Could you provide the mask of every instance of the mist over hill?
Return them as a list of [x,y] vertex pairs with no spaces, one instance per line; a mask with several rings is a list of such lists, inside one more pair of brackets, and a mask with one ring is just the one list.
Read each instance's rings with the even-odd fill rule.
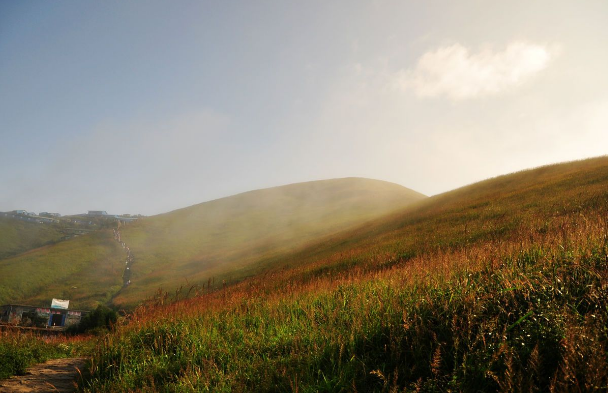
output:
[[92,307],[99,302],[132,307],[161,288],[168,290],[212,281],[216,286],[235,281],[264,270],[273,264],[271,259],[300,248],[310,242],[369,221],[425,198],[422,194],[392,183],[360,178],[346,178],[294,184],[248,192],[203,203],[156,216],[144,218],[117,229],[120,237],[106,224],[95,232],[39,248],[34,246],[45,244],[44,231],[31,233],[34,238],[20,253],[0,260],[0,303],[19,302],[45,306],[53,297],[71,299],[73,307]]
[[[313,269],[325,269],[334,262],[343,269],[387,250],[398,255],[414,255],[422,250],[464,245],[476,241],[503,237],[516,229],[522,217],[539,216],[574,208],[585,200],[586,184],[594,187],[605,182],[606,157],[548,166],[490,179],[429,198],[407,188],[387,182],[358,178],[336,179],[294,184],[248,192],[141,219],[118,228],[120,242],[107,227],[93,233],[0,259],[0,303],[21,302],[44,305],[53,297],[72,299],[74,307],[92,307],[101,302],[129,308],[150,297],[160,288],[167,291],[205,285],[212,290],[279,267],[312,269],[317,264],[324,265]],[[332,255],[351,255],[350,263]]]
[[144,219],[123,228],[121,236],[135,256],[132,285],[122,291],[114,301],[131,303],[154,292],[159,286],[167,288],[204,282],[214,278],[216,285],[225,280],[230,282],[259,272],[266,268],[268,259],[294,250],[314,240],[379,217],[425,198],[422,194],[392,183],[360,178],[346,178],[300,183],[249,192],[200,204],[165,214]]

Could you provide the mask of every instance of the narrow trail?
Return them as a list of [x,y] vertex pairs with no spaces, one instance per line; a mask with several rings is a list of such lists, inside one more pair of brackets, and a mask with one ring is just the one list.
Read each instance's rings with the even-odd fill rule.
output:
[[126,250],[126,254],[125,269],[123,275],[123,288],[131,284],[131,274],[132,276],[131,268],[134,261],[134,257],[130,250],[130,248],[121,238],[120,230],[118,228],[113,230],[114,234],[114,238],[122,247],[122,248]]
[[5,393],[46,392],[58,392],[62,393],[75,392],[82,381],[82,370],[84,370],[87,362],[87,358],[68,358],[64,359],[55,359],[29,368],[24,376],[15,376],[5,380],[0,380],[0,393]]
[[125,269],[123,273],[123,285],[111,298],[108,302],[108,306],[112,306],[113,302],[116,297],[120,295],[124,288],[128,287],[131,283],[132,272],[131,269],[135,259],[131,251],[129,246],[122,240],[120,230],[120,225],[115,229],[113,229],[114,238],[126,252]]

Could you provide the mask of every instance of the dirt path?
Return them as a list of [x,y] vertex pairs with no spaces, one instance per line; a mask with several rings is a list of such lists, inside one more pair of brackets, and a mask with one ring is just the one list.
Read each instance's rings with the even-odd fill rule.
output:
[[78,384],[82,379],[81,372],[85,367],[87,360],[86,358],[70,358],[66,359],[55,359],[29,368],[24,376],[16,376],[6,380],[0,380],[0,393],[19,392],[59,392],[63,393],[76,391]]

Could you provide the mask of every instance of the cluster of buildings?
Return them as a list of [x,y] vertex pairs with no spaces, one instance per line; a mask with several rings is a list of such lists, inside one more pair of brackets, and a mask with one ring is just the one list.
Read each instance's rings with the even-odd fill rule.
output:
[[56,213],[42,212],[38,214],[34,212],[28,212],[24,210],[15,210],[10,213],[13,213],[19,215],[29,216],[36,217],[47,217],[51,218],[55,217],[59,217],[62,215],[58,213]]
[[[38,214],[24,210],[14,210],[10,212],[0,212],[0,216],[10,217],[26,221],[42,223],[48,223],[57,222],[62,215],[58,213],[42,212]],[[122,214],[124,215],[111,215],[104,211],[89,210],[87,214],[81,214],[76,216],[96,217],[113,218],[124,222],[128,222],[136,220],[143,216],[139,215]]]
[[143,216],[139,215],[133,215],[133,216],[129,214],[117,215],[110,215],[105,211],[93,211],[89,210],[87,214],[87,216],[98,217],[115,218],[116,219],[124,222],[128,222],[136,220],[141,217]]
[[61,330],[73,325],[77,325],[88,311],[78,310],[68,310],[69,301],[57,299],[53,299],[50,307],[42,307],[14,304],[9,304],[0,306],[0,324],[32,328],[49,328]]
[[16,210],[9,212],[0,212],[0,215],[4,216],[32,222],[46,223],[57,222],[57,219],[62,216],[58,213],[41,212],[39,215],[33,212],[29,212],[24,210]]

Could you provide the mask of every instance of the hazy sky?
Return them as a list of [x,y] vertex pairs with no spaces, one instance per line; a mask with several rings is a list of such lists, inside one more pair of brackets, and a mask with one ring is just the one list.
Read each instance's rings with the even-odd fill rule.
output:
[[248,190],[310,180],[355,176],[388,180],[431,196],[493,176],[546,164],[608,154],[608,1],[316,1],[0,1],[0,211],[19,209],[67,214],[98,210],[119,213],[155,214]]

